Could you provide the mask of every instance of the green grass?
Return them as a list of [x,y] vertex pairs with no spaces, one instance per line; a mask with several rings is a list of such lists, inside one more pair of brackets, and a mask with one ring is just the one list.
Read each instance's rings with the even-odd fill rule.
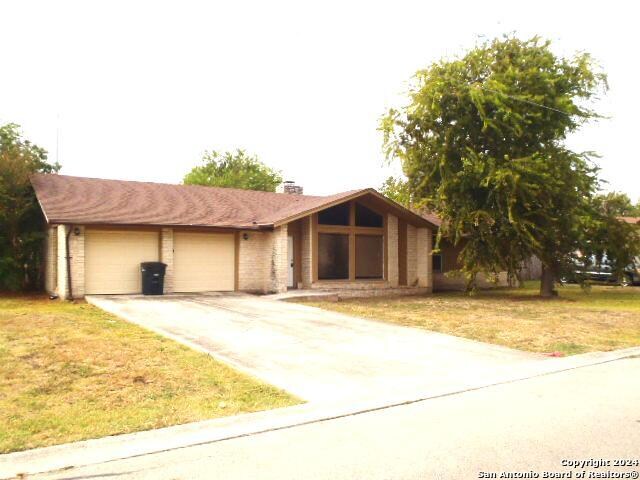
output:
[[473,296],[460,293],[439,293],[418,297],[393,297],[344,300],[336,303],[311,301],[303,303],[348,314],[407,326],[416,327],[528,351],[549,353],[558,352],[568,355],[596,351],[606,351],[640,345],[640,287],[595,286],[586,291],[575,285],[559,286],[559,297],[551,299],[538,298],[538,282],[528,282],[524,288],[484,290]]
[[292,405],[301,402],[285,392],[240,373],[206,355],[199,353],[119,319],[85,303],[71,304],[39,297],[0,296],[0,453],[122,433],[144,430],[231,415]]

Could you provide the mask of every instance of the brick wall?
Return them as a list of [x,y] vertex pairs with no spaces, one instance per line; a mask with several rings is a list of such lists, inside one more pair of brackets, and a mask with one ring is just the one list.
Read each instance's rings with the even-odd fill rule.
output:
[[396,216],[389,214],[387,217],[387,253],[388,257],[387,264],[388,269],[387,276],[387,280],[391,286],[398,286],[399,282],[398,253],[398,220]]
[[49,227],[46,232],[45,245],[45,288],[46,292],[52,294],[56,292],[57,286],[57,227]]
[[426,228],[418,228],[416,231],[416,243],[417,257],[416,261],[417,265],[417,269],[416,273],[417,277],[417,283],[419,287],[428,287],[432,286],[431,264],[431,245],[432,233],[430,229]]
[[59,225],[56,229],[57,259],[57,290],[56,292],[61,299],[66,299],[68,294],[67,266],[66,259],[66,225]]
[[69,288],[67,262],[67,233],[70,227],[72,230],[69,236],[70,266],[71,270],[72,294],[73,298],[80,298],[84,297],[85,291],[85,230],[83,226],[74,226],[58,225],[55,230],[55,242],[57,247],[56,264],[56,287],[55,291],[61,299],[69,299]]
[[259,292],[263,293],[269,290],[269,267],[270,253],[272,241],[272,232],[241,231],[240,234],[238,257],[238,289],[242,291],[255,292]]
[[[238,259],[238,289],[242,291],[266,293],[271,292],[281,292],[286,291],[288,267],[287,254],[288,245],[287,232],[287,226],[277,228],[272,232],[266,232],[246,231],[240,232]],[[246,233],[247,239],[242,238]]]
[[173,229],[169,228],[163,228],[160,233],[160,261],[167,265],[165,273],[164,284],[164,293],[172,293],[174,290],[174,252]]
[[311,288],[313,280],[312,251],[312,227],[311,216],[301,219],[301,264],[302,284],[302,288]]
[[[85,291],[85,230],[84,226],[73,226],[71,235],[69,237],[69,247],[71,254],[72,294],[74,298],[80,298],[84,297]],[[79,234],[75,234],[77,230]]]
[[[277,228],[274,232],[261,232],[249,231],[240,233],[238,274],[239,290],[265,293],[286,291],[287,277],[287,226]],[[66,251],[66,226],[61,225],[50,229],[47,244],[47,289],[58,294],[63,300],[69,296],[68,287]],[[85,243],[84,226],[74,226],[80,231],[77,236],[73,231],[69,238],[69,246],[71,254],[71,269],[73,297],[80,298],[84,296],[85,274]],[[173,266],[173,229],[163,228],[160,234],[160,260],[167,265],[165,280],[165,292],[170,294],[173,290],[174,271]],[[247,233],[248,240],[242,239],[242,233]]]
[[272,237],[270,276],[270,291],[278,293],[282,292],[286,292],[287,288],[288,262],[288,230],[286,225],[275,228]]
[[[270,232],[241,231],[238,247],[238,290],[264,293],[286,291],[288,271],[288,250],[287,225]],[[431,272],[431,230],[424,228],[418,229],[408,224],[407,229],[407,274],[408,286],[433,287],[433,276]],[[49,228],[46,246],[47,251],[46,268],[46,289],[51,292],[55,291],[61,298],[66,298],[68,294],[66,259],[66,225]],[[69,238],[71,257],[71,270],[74,298],[84,297],[85,271],[85,241],[84,226],[75,226],[80,231],[77,236],[73,231]],[[392,215],[387,216],[387,286],[398,286],[398,218]],[[310,288],[312,284],[312,234],[310,218],[301,219],[301,268],[303,288]],[[165,277],[165,293],[173,292],[174,271],[173,266],[173,229],[163,228],[160,234],[160,260],[168,265]],[[244,233],[249,238],[243,239]]]
[[407,227],[407,286],[416,286],[418,282],[417,253],[417,230],[415,226],[408,224]]

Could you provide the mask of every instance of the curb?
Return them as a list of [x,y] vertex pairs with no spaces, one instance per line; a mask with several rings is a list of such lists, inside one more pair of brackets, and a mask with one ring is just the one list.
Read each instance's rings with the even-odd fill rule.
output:
[[627,358],[640,358],[640,346],[627,349],[609,352],[597,352],[539,362],[500,369],[495,375],[481,377],[456,388],[442,388],[374,400],[357,400],[348,405],[310,403],[279,409],[210,420],[146,431],[112,436],[0,455],[0,479],[12,478],[21,475],[31,475],[103,463],[211,443],[361,414],[463,393],[538,377],[611,362]]

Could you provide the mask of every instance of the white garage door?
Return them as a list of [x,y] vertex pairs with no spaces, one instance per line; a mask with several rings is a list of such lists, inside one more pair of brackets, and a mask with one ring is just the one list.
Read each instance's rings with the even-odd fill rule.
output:
[[148,261],[159,261],[159,232],[142,231],[120,231],[86,230],[85,235],[85,290],[87,294],[122,294],[141,293],[141,284],[140,263]]
[[179,292],[234,291],[234,267],[235,263],[234,244],[234,234],[220,234],[198,233],[174,232],[174,291]]

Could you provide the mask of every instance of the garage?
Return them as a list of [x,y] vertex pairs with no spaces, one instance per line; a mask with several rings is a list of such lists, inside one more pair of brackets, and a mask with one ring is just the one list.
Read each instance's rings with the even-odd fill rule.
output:
[[93,230],[87,229],[85,233],[85,289],[87,294],[124,294],[141,293],[141,285],[140,262],[159,261],[159,235],[157,231]]
[[221,233],[174,232],[174,292],[234,291],[235,282],[235,243],[233,234]]

